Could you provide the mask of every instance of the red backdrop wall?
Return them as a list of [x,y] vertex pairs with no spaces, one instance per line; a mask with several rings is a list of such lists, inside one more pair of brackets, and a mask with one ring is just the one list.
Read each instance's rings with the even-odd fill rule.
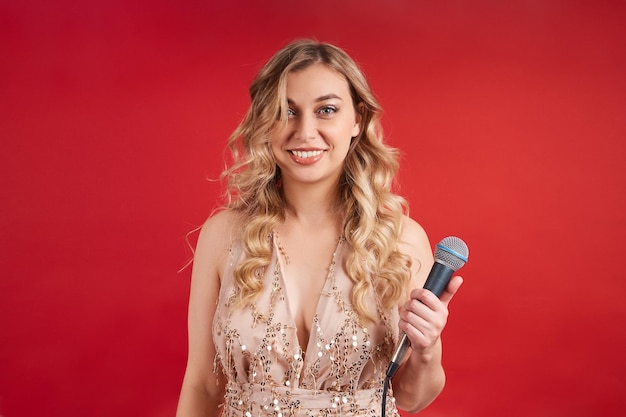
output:
[[451,321],[444,334],[448,382],[443,394],[422,415],[427,416],[626,416],[625,289],[621,264],[626,223],[626,152],[626,4],[622,1],[462,1],[228,2],[169,0],[127,2],[120,0],[71,1],[3,0],[0,4],[0,160],[2,204],[0,210],[0,416],[172,416],[186,361],[186,307],[190,271],[177,272],[191,256],[184,235],[204,221],[220,195],[220,183],[205,181],[221,172],[224,142],[247,108],[247,86],[259,66],[277,49],[295,37],[313,37],[341,45],[361,63],[385,109],[384,124],[390,143],[403,150],[402,191],[411,203],[411,215],[427,229],[433,243],[452,233],[470,244],[470,263],[462,270],[467,282],[452,305]]

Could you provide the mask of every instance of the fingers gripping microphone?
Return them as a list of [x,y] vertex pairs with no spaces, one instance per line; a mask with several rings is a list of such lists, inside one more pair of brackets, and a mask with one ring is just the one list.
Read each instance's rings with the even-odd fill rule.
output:
[[[435,262],[429,274],[424,286],[425,289],[429,290],[438,297],[443,293],[449,282],[453,274],[465,264],[468,260],[469,250],[464,241],[457,237],[451,236],[443,239],[436,245],[435,256]],[[408,337],[403,333],[387,370],[387,378],[392,378],[399,367],[410,344]]]

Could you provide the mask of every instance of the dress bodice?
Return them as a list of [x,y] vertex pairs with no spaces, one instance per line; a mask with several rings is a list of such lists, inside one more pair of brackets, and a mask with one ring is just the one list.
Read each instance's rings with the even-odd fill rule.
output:
[[[368,305],[375,306],[378,316],[375,322],[363,322],[352,308],[350,300],[353,284],[342,267],[347,245],[341,239],[330,263],[325,283],[318,302],[307,347],[299,346],[295,322],[292,316],[284,284],[283,263],[275,237],[272,235],[273,255],[263,278],[263,290],[254,303],[241,308],[235,306],[235,287],[233,269],[244,255],[240,245],[232,245],[221,286],[213,327],[213,336],[219,362],[227,380],[224,410],[224,417],[239,416],[251,417],[262,416],[374,416],[380,414],[382,385],[397,337],[398,310],[382,312],[372,290],[369,294]],[[396,412],[391,394],[387,414],[392,417]]]

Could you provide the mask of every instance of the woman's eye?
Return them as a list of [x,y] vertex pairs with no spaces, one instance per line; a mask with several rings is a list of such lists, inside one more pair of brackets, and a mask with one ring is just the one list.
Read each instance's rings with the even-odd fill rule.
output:
[[290,117],[294,117],[296,113],[295,112],[293,109],[289,108],[287,110],[287,117],[292,118]]
[[324,106],[318,110],[319,113],[323,115],[330,115],[336,112],[337,110],[338,109],[334,106]]

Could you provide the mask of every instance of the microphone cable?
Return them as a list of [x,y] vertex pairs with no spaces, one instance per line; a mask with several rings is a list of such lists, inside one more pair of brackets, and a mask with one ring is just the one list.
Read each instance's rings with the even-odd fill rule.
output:
[[382,402],[381,417],[385,417],[386,413],[387,394],[390,382],[391,377],[388,375],[386,375],[383,386],[382,397]]

